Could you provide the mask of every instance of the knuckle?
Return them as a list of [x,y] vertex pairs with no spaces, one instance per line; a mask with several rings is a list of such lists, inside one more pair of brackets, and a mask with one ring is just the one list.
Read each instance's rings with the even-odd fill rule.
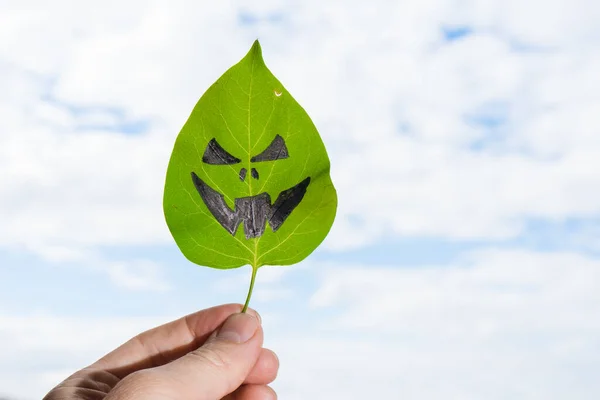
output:
[[201,348],[191,353],[194,357],[199,358],[202,362],[207,364],[211,367],[218,370],[227,370],[231,368],[232,362],[231,358],[226,352],[221,349],[215,347],[211,348],[205,348]]
[[233,356],[224,349],[217,346],[210,346],[201,348],[189,354],[193,356],[197,362],[204,364],[203,370],[206,375],[211,377],[226,389],[227,394],[232,392],[242,383],[243,379],[235,365]]

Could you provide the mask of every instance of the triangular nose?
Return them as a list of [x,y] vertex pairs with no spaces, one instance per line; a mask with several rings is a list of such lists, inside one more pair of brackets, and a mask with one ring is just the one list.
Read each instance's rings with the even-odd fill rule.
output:
[[244,181],[246,177],[247,171],[245,168],[243,168],[240,170],[239,177],[242,182]]

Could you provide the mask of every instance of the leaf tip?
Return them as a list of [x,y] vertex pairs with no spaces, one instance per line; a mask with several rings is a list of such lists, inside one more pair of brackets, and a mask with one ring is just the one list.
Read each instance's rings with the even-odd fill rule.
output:
[[256,39],[246,57],[251,60],[263,61],[263,63],[264,63],[262,55],[262,49],[258,39]]

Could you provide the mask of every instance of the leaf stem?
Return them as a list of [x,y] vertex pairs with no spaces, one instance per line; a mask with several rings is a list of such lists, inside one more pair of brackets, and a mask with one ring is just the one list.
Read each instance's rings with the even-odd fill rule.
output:
[[256,275],[257,273],[258,267],[252,266],[252,273],[250,285],[249,289],[245,303],[241,312],[244,313],[247,311],[250,300],[253,290],[255,282]]

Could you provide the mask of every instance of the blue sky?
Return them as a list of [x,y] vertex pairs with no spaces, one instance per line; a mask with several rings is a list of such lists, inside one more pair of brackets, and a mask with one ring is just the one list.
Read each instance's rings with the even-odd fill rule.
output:
[[139,331],[207,306],[245,300],[250,268],[222,272],[190,264],[175,246],[162,216],[162,181],[175,137],[201,94],[259,38],[267,65],[312,117],[329,151],[340,204],[335,224],[324,244],[301,264],[260,269],[252,305],[264,316],[266,344],[280,355],[282,368],[274,387],[283,399],[379,398],[428,399],[597,399],[600,385],[592,372],[600,369],[600,156],[599,5],[592,1],[455,0],[346,2],[322,1],[127,2],[107,1],[93,9],[76,1],[59,0],[51,7],[42,2],[3,2],[0,6],[0,239],[0,392],[17,400],[38,398],[75,369],[81,368]]

